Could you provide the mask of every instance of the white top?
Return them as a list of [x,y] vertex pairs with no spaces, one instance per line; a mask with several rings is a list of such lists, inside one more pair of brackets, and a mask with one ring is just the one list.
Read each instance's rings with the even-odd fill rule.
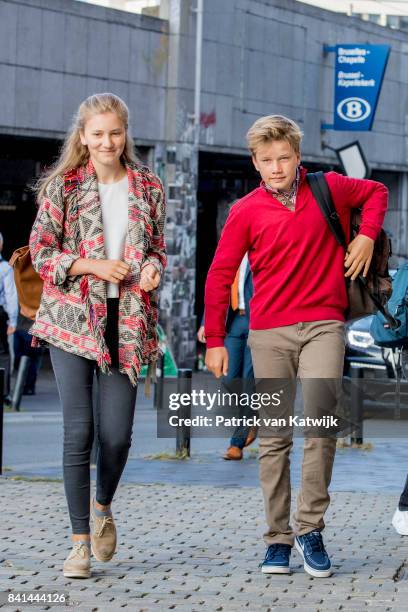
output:
[[[124,178],[117,182],[109,184],[98,183],[99,194],[102,210],[105,251],[107,259],[123,260],[126,238],[128,227],[128,178],[126,174]],[[112,283],[108,283],[107,290],[107,298],[115,298],[119,296],[119,285]]]
[[248,253],[246,253],[240,265],[238,281],[238,308],[244,310],[245,310],[245,305],[244,288],[246,271],[249,264],[248,259]]

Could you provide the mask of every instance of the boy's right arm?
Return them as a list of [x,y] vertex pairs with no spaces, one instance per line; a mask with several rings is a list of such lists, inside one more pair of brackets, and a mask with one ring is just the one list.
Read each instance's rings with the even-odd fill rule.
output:
[[228,373],[228,354],[224,346],[226,316],[230,301],[231,286],[243,257],[249,249],[250,241],[248,223],[238,202],[232,208],[225,225],[210,268],[207,277],[205,292],[205,332],[207,344],[206,359],[206,366],[217,378]]

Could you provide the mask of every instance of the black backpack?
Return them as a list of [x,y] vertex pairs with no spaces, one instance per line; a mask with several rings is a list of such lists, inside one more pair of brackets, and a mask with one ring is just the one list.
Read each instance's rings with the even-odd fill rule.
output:
[[[392,252],[390,239],[382,228],[375,242],[373,256],[368,273],[365,278],[361,275],[354,281],[347,279],[347,289],[349,301],[349,307],[345,317],[349,320],[362,317],[380,311],[393,328],[396,324],[394,318],[390,315],[385,306],[392,293],[392,280],[389,273],[388,262]],[[323,172],[307,173],[306,178],[317,203],[327,223],[337,242],[346,252],[348,244],[336,210],[334,206],[329,188]],[[361,221],[361,209],[351,209],[350,242],[358,234]]]

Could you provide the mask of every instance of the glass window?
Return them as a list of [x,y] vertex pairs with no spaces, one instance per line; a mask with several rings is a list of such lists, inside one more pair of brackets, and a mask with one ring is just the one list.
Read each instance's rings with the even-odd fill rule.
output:
[[400,17],[396,15],[387,15],[387,26],[392,27],[390,28],[398,29],[400,25]]
[[408,16],[404,16],[400,17],[400,23],[399,25],[400,29],[404,30],[408,30]]
[[378,24],[381,24],[381,15],[377,14],[368,14],[367,16],[367,20]]

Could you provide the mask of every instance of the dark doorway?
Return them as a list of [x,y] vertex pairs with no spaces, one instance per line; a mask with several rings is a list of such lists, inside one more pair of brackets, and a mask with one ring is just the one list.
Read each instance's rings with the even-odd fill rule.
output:
[[[35,198],[32,187],[36,179],[46,167],[54,163],[59,153],[62,141],[49,139],[32,138],[0,135],[0,230],[4,238],[3,257],[8,260],[14,250],[28,243],[29,236],[37,209]],[[149,156],[149,147],[137,147],[137,154],[140,160],[145,164]]]
[[[212,261],[222,228],[227,216],[230,206],[237,200],[257,187],[260,181],[259,175],[256,171],[249,155],[241,156],[236,155],[201,152],[199,156],[199,176],[197,198],[198,202],[197,213],[197,248],[196,271],[196,294],[195,313],[197,317],[197,325],[200,326],[204,307],[204,290],[207,273]],[[328,171],[339,168],[327,165],[306,162],[302,163],[311,172],[319,170]]]
[[230,206],[238,199],[258,186],[259,182],[258,175],[253,166],[249,156],[242,156],[201,152],[199,156],[199,177],[197,197],[198,202],[197,213],[197,248],[196,271],[196,311],[198,325],[200,325],[203,311],[205,279],[215,252],[221,230],[227,216]]
[[0,229],[4,238],[4,258],[8,259],[15,249],[27,243],[36,212],[36,207],[34,194],[31,188],[36,178],[44,167],[50,164],[55,160],[61,143],[57,140],[6,136],[0,136]]

